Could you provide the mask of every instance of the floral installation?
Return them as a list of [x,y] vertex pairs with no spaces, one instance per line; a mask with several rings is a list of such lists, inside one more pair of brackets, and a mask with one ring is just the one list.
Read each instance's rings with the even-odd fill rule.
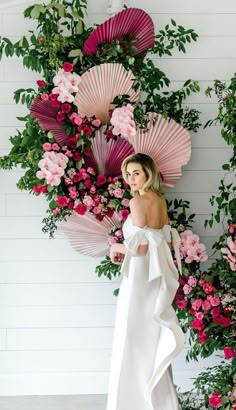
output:
[[[153,23],[147,13],[136,8],[126,9],[97,27],[85,28],[84,19],[86,0],[59,0],[43,4],[32,5],[25,10],[24,17],[37,21],[37,30],[13,43],[7,38],[0,38],[0,55],[23,57],[23,66],[39,73],[36,89],[17,90],[14,95],[15,101],[26,105],[30,113],[18,120],[25,122],[24,130],[11,137],[12,148],[8,156],[0,158],[0,169],[10,169],[18,165],[27,170],[16,186],[36,195],[44,195],[48,203],[47,215],[43,221],[43,230],[52,237],[60,223],[65,222],[73,231],[78,230],[78,223],[69,217],[87,218],[89,214],[100,226],[107,245],[123,240],[122,225],[129,213],[130,193],[120,174],[121,161],[128,155],[147,146],[143,141],[166,137],[157,133],[158,125],[165,120],[176,127],[176,135],[180,126],[189,131],[196,131],[199,126],[199,113],[194,109],[182,108],[186,98],[190,93],[199,91],[199,84],[188,79],[181,89],[175,92],[167,90],[171,84],[165,73],[161,71],[147,55],[171,56],[171,50],[176,48],[181,52],[186,52],[186,44],[197,40],[197,34],[191,29],[185,29],[173,20],[155,35]],[[224,178],[219,188],[220,196],[211,198],[211,204],[218,203],[217,213],[207,222],[211,227],[214,220],[219,222],[222,212],[228,217],[227,228],[214,247],[221,254],[207,271],[201,271],[200,266],[208,258],[204,245],[191,229],[194,215],[186,215],[190,204],[186,201],[168,201],[170,223],[180,231],[181,241],[180,250],[184,274],[180,277],[180,286],[175,299],[175,307],[184,330],[190,330],[190,350],[186,359],[210,356],[214,352],[223,350],[226,361],[205,373],[201,373],[195,381],[195,386],[204,396],[204,407],[235,410],[235,377],[232,370],[235,359],[235,280],[232,274],[235,270],[236,255],[235,232],[236,217],[235,186]],[[208,126],[218,120],[222,125],[222,137],[234,147],[233,156],[223,168],[228,174],[236,167],[235,144],[235,100],[236,81],[234,77],[229,86],[217,80],[213,88],[207,90],[208,95],[215,92],[219,100],[219,113],[216,120],[209,121]],[[96,268],[98,276],[104,275],[111,279],[119,275],[119,268],[107,256]],[[138,14],[143,21],[144,33],[140,33],[140,26],[135,23],[133,31],[117,35],[119,23],[124,18],[133,22]],[[179,172],[166,179],[164,166],[161,175],[164,184],[172,187],[181,174],[181,166],[186,163],[180,155]],[[125,84],[125,88],[108,87],[106,78],[116,78],[116,83]],[[187,158],[189,149],[187,135],[182,155]],[[99,92],[104,92],[100,103],[97,99]],[[105,32],[113,33],[106,38]],[[110,24],[113,30],[107,30]]]

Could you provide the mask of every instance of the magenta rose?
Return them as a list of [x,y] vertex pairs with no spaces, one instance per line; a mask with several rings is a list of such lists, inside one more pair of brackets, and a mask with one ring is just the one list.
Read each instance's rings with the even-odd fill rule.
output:
[[71,110],[71,105],[68,103],[63,103],[61,106],[62,111],[65,113],[69,113]]
[[46,86],[46,82],[43,80],[37,80],[36,82],[39,88],[45,87]]
[[107,181],[107,179],[105,175],[101,174],[100,173],[97,177],[96,183],[99,187],[100,186],[104,185]]
[[235,357],[235,352],[230,346],[226,346],[224,349],[224,354],[226,359],[230,359]]
[[73,71],[73,64],[69,62],[64,62],[62,67],[65,72],[69,72]]
[[230,318],[229,317],[219,316],[218,317],[214,317],[213,320],[214,323],[217,323],[224,327],[226,327],[230,326],[231,322]]
[[56,202],[59,206],[64,207],[66,207],[68,205],[69,199],[65,196],[58,196],[56,200]]
[[87,209],[87,207],[83,204],[78,204],[75,208],[76,213],[80,215],[84,215],[86,213]]
[[214,392],[209,398],[209,402],[210,406],[215,407],[213,408],[217,408],[221,406],[222,405],[222,401],[220,397],[222,395],[218,392]]
[[198,332],[198,338],[201,343],[205,344],[208,338],[209,337],[207,333],[203,332]]

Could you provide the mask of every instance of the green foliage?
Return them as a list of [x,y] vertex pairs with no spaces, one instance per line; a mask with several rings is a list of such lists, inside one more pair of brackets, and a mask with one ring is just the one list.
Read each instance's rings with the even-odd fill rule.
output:
[[102,260],[100,264],[96,267],[96,272],[98,275],[98,277],[105,276],[110,280],[112,280],[114,276],[115,277],[116,277],[120,275],[120,271],[121,265],[113,264],[109,256],[106,256],[104,260]]
[[177,228],[180,233],[186,229],[191,228],[194,221],[195,214],[193,214],[187,215],[187,210],[189,210],[190,206],[190,202],[182,199],[179,200],[176,199],[172,200],[167,200],[167,203],[169,219],[171,226]]
[[197,41],[198,36],[193,29],[185,29],[182,25],[177,25],[175,21],[171,18],[171,23],[166,25],[164,29],[159,30],[158,34],[155,36],[156,42],[155,40],[155,45],[151,51],[153,53],[158,54],[160,58],[164,55],[172,56],[171,50],[177,48],[179,52],[186,53],[186,45],[193,41]]

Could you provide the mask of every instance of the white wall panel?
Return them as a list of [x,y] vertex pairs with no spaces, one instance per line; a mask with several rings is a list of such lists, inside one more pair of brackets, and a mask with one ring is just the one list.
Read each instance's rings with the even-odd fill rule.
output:
[[[104,277],[96,278],[95,267],[99,262],[99,258],[93,259],[77,254],[64,237],[56,235],[56,240],[50,240],[41,231],[41,220],[45,214],[46,206],[44,197],[33,196],[16,188],[16,183],[23,173],[18,170],[0,172],[0,362],[0,395],[31,394],[71,394],[106,393],[110,366],[112,331],[117,300],[112,293],[119,285],[120,279],[109,281]],[[150,0],[128,0],[127,5],[142,8],[151,13],[157,30],[173,19],[187,28],[194,28],[199,35],[199,42],[189,45],[186,55],[174,52],[173,58],[155,58],[155,64],[167,74],[173,82],[170,89],[176,90],[189,78],[200,81],[201,92],[188,97],[187,103],[200,111],[202,124],[215,116],[217,111],[216,99],[208,99],[203,92],[216,79],[228,81],[235,71],[236,0],[207,2],[203,0],[196,2],[185,0],[168,0],[157,2]],[[220,178],[224,175],[221,166],[228,158],[230,153],[220,135],[220,127],[216,126],[192,133],[192,159],[183,171],[183,176],[175,188],[166,190],[168,198],[181,198],[191,201],[190,212],[196,213],[194,231],[200,235],[209,252],[222,226],[215,223],[212,229],[204,229],[204,221],[212,211],[208,198],[216,192]],[[5,153],[10,149],[9,136],[14,135],[16,127],[22,130],[23,124],[15,116],[22,116],[27,112],[25,108],[13,102],[13,93],[17,88],[32,87],[42,75],[23,68],[21,60],[15,57],[7,59],[4,57],[0,65],[0,152]],[[22,12],[31,2],[27,0],[0,1],[0,33],[15,41],[34,26],[34,22],[23,18]],[[184,351],[173,364],[175,381],[183,390],[192,387],[192,379],[204,365],[202,361],[185,365]],[[107,16],[107,0],[89,0],[87,21],[89,25],[103,22]]]

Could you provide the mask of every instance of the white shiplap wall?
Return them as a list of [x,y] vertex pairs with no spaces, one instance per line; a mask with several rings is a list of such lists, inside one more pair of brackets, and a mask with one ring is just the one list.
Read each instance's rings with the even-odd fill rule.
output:
[[[41,223],[46,207],[43,199],[30,196],[17,190],[15,185],[22,172],[16,169],[12,172],[0,171],[0,364],[0,395],[45,394],[63,394],[106,393],[108,377],[116,300],[112,295],[112,290],[118,285],[96,277],[94,271],[97,261],[77,254],[71,249],[66,239],[59,237],[51,241],[41,232]],[[236,5],[235,0],[220,1],[158,0],[130,0],[128,5],[143,8],[152,15],[157,29],[163,27],[172,17],[181,25],[195,28],[200,36],[198,43],[190,46],[187,55],[174,54],[173,58],[163,58],[155,62],[173,79],[173,87],[179,86],[188,78],[199,80],[202,88],[202,92],[189,98],[189,103],[201,110],[203,123],[214,116],[217,107],[214,100],[206,100],[204,90],[216,77],[227,81],[235,71]],[[191,210],[197,214],[195,231],[201,235],[203,241],[210,246],[221,227],[216,226],[211,230],[204,230],[203,222],[211,211],[208,199],[211,194],[217,191],[218,181],[222,174],[221,165],[229,157],[229,150],[220,137],[220,127],[215,127],[192,135],[193,152],[191,161],[184,170],[182,179],[168,195],[172,197],[184,198],[191,201]],[[14,105],[12,96],[15,89],[33,86],[38,76],[22,68],[20,61],[14,58],[0,61],[0,155],[6,154],[11,146],[7,138],[23,125],[17,121],[16,117],[25,113],[24,107]],[[32,28],[32,22],[23,19],[22,13],[28,1],[16,1],[7,6],[8,1],[0,0],[0,34],[15,40]],[[203,364],[196,363],[184,364],[184,352],[174,363],[175,382],[184,390],[190,387],[191,381]],[[89,0],[89,24],[105,21],[107,4],[106,0]]]

